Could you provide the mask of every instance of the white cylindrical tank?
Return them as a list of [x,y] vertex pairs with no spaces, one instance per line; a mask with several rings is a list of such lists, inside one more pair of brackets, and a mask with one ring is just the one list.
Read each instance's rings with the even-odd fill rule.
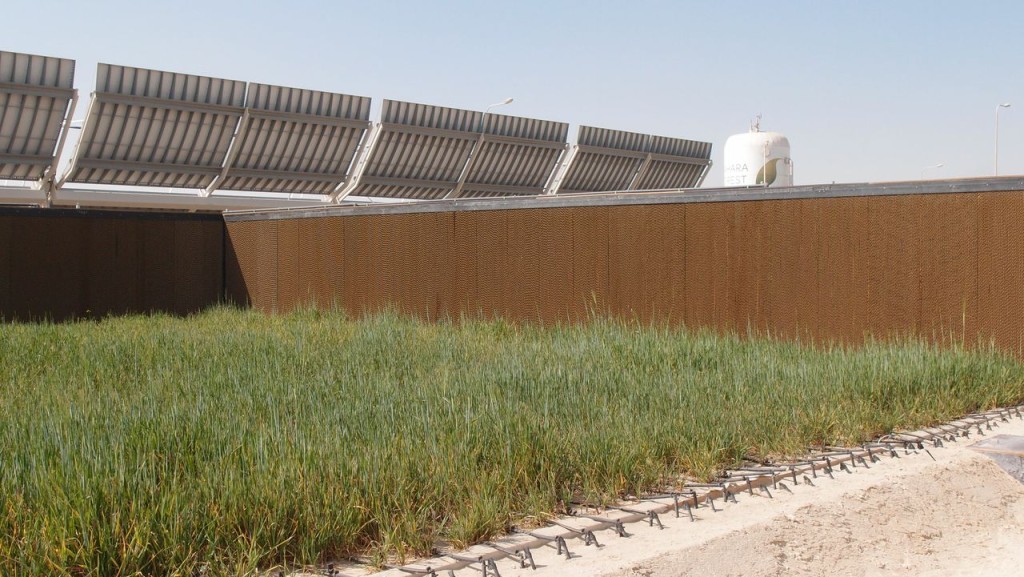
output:
[[725,166],[724,185],[728,187],[733,186],[793,186],[793,167],[788,139],[784,135],[774,132],[761,132],[756,122],[748,133],[733,135],[727,139],[724,149],[724,162]]

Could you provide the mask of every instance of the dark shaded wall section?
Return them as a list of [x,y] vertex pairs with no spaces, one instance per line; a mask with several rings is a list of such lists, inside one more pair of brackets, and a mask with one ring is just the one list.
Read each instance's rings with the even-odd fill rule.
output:
[[1021,355],[1024,338],[1024,194],[1017,192],[962,193],[473,211],[228,221],[227,294],[264,310],[287,311],[302,304],[339,305],[356,314],[389,306],[429,318],[477,314],[543,322],[579,321],[596,311],[641,320],[743,332],[752,329],[785,337],[856,343],[867,336],[917,335],[930,339],[993,340],[1002,348]]
[[224,282],[224,225],[221,215],[205,215],[0,208],[0,318],[10,321],[55,320],[135,313],[167,312],[173,314],[188,314],[222,301]]

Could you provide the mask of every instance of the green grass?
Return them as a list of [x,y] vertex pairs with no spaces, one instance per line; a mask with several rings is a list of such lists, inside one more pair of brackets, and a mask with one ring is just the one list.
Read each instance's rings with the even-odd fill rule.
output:
[[522,517],[552,513],[571,500],[604,501],[677,483],[682,475],[703,479],[744,457],[797,454],[813,443],[855,443],[897,428],[916,427],[972,411],[1024,401],[1024,366],[989,349],[937,348],[916,342],[824,350],[764,339],[744,339],[597,319],[587,325],[546,328],[495,321],[428,324],[387,313],[352,322],[341,313],[309,311],[274,317],[224,308],[188,318],[138,317],[63,324],[4,324],[0,334],[0,574],[23,577],[62,575],[189,575],[204,566],[208,575],[244,575],[257,568],[311,564],[347,555],[396,556],[428,553],[439,539],[463,545],[499,533]]

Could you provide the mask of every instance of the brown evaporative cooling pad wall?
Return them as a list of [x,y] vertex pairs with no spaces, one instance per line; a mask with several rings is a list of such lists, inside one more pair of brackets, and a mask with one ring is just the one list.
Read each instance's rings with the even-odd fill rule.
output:
[[193,215],[178,213],[106,212],[46,209],[0,209],[0,318],[7,320],[61,320],[78,317],[97,317],[113,314],[157,312],[187,314],[218,303],[223,299],[224,227],[221,215]]
[[859,343],[866,335],[912,334],[930,338],[994,339],[1000,346],[1019,353],[1024,322],[1024,197],[1017,191],[832,197],[711,202],[641,203],[497,209],[419,209],[403,212],[339,210],[294,217],[279,212],[265,218],[228,219],[227,295],[267,311],[287,311],[304,304],[341,305],[356,315],[389,306],[428,318],[478,314],[541,322],[580,321],[594,313],[743,332],[752,329],[784,336]]

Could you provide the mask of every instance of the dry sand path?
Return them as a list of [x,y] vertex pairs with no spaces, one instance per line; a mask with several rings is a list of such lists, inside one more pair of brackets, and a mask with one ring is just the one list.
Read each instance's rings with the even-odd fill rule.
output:
[[[886,458],[867,469],[857,466],[852,473],[836,473],[836,480],[820,477],[813,486],[801,484],[788,493],[777,489],[772,496],[739,494],[737,503],[720,504],[717,514],[702,506],[695,522],[663,514],[664,531],[641,522],[626,525],[630,537],[622,538],[609,531],[597,532],[601,548],[585,547],[579,539],[567,542],[575,556],[569,561],[547,546],[534,552],[538,570],[521,569],[509,559],[497,562],[502,577],[563,577],[586,576],[618,577],[824,575],[992,576],[1024,574],[1024,485],[999,467],[990,457],[971,448],[975,443],[1000,435],[1024,435],[1024,422],[1015,419],[986,434],[929,449],[935,460],[925,452],[896,459]],[[462,569],[458,574],[479,574],[479,569]],[[386,575],[404,575],[395,570]]]

